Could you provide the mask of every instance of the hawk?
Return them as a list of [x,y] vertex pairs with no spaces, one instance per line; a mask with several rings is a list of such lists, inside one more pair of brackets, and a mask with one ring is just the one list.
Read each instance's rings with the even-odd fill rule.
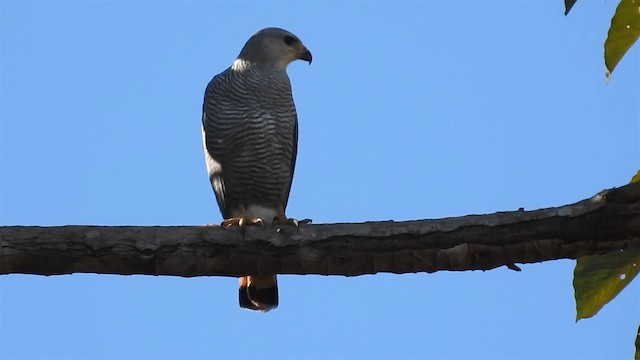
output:
[[[257,32],[248,40],[231,66],[213,78],[206,87],[203,107],[202,130],[204,152],[207,171],[218,205],[223,217],[223,227],[281,223],[297,223],[296,219],[287,219],[285,212],[293,178],[297,151],[298,131],[297,115],[289,78],[286,72],[288,64],[298,59],[312,63],[312,55],[297,36],[281,28],[266,28]],[[278,306],[277,280],[275,275],[250,275],[241,277],[239,283],[239,303],[242,308],[260,311],[268,311]]]

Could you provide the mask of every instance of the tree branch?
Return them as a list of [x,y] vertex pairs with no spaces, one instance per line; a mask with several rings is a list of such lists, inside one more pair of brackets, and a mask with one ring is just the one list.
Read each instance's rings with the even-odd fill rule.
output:
[[640,246],[640,183],[600,192],[593,197],[571,205],[532,211],[518,211],[430,220],[303,225],[298,229],[286,227],[278,230],[268,228],[222,229],[217,226],[182,226],[148,227],[120,226],[0,227],[0,274],[20,273],[46,275],[81,273],[169,275],[190,277],[208,275],[231,276],[272,273],[291,274],[357,275],[384,272],[398,273],[431,272],[442,270],[485,270],[503,266],[518,270],[516,263],[531,263],[564,258],[574,258]]

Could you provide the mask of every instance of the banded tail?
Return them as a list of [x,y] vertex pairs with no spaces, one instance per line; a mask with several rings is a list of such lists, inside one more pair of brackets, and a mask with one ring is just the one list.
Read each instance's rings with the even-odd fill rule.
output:
[[244,276],[239,278],[239,304],[241,308],[264,312],[277,308],[278,304],[278,296],[277,279],[276,275],[261,275],[259,276]]

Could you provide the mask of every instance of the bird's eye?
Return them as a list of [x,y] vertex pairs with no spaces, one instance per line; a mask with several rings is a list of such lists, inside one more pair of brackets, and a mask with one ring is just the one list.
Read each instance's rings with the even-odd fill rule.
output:
[[296,41],[297,40],[293,37],[288,35],[284,37],[284,41],[288,46],[292,46]]

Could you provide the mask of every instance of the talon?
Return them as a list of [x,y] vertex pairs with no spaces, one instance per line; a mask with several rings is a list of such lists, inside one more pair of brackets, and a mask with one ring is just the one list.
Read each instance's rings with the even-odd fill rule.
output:
[[311,223],[313,221],[310,219],[306,219],[298,220],[294,218],[287,218],[283,220],[278,217],[275,217],[272,225],[288,225],[293,226],[297,228],[301,225],[306,225]]
[[224,219],[220,226],[224,228],[229,228],[237,226],[243,228],[247,226],[264,226],[264,221],[260,218],[237,217],[226,219]]

